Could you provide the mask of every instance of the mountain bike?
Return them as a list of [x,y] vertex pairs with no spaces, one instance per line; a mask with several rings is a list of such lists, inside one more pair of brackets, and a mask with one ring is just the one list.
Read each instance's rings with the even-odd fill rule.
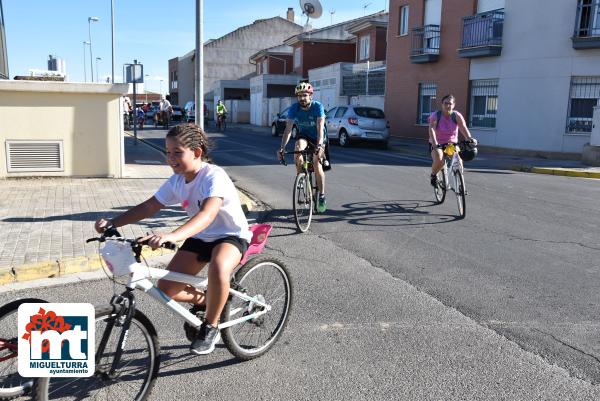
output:
[[[202,323],[203,313],[193,307],[190,311],[167,296],[151,282],[150,277],[189,284],[205,292],[209,281],[205,278],[149,267],[141,262],[141,250],[147,243],[121,237],[115,229],[110,229],[98,238],[89,238],[87,242],[97,241],[106,244],[101,248],[100,253],[113,279],[126,281],[124,293],[113,295],[110,304],[96,309],[96,364],[94,374],[90,377],[62,378],[53,377],[39,379],[36,394],[39,400],[62,399],[78,399],[145,400],[150,394],[157,377],[160,363],[160,347],[156,330],[149,318],[136,308],[135,288],[142,289],[171,312],[185,321],[184,330],[189,340],[194,338]],[[280,337],[287,323],[292,303],[292,283],[286,267],[280,260],[268,256],[248,259],[250,255],[262,252],[271,229],[271,225],[259,224],[251,227],[253,237],[248,249],[232,276],[229,297],[222,313],[218,327],[221,331],[223,341],[228,350],[240,360],[249,360],[265,354]],[[162,247],[174,249],[174,244],[165,243]]]
[[224,132],[226,130],[227,122],[227,114],[225,113],[222,114],[219,114],[218,113],[216,125],[217,123],[217,128],[220,132]]
[[31,393],[36,381],[32,378],[23,378],[18,373],[18,309],[21,304],[30,303],[45,303],[48,301],[32,298],[25,298],[13,301],[0,307],[0,400],[7,400]]
[[[317,205],[318,193],[318,189],[314,175],[313,157],[314,147],[309,144],[305,149],[298,151],[284,152],[284,155],[291,154],[301,154],[303,159],[302,171],[297,174],[294,182],[292,198],[294,215],[296,225],[299,230],[304,233],[309,229],[311,222],[313,213],[318,213]],[[280,161],[282,165],[287,165],[284,156]]]
[[[463,169],[463,166],[460,160],[459,155],[460,148],[455,144],[451,143],[437,146],[443,150],[444,163],[443,167],[437,174],[437,182],[433,189],[436,201],[439,205],[444,202],[447,190],[451,190],[456,194],[459,218],[463,219],[466,215],[466,193]],[[448,176],[450,172],[451,177]]]

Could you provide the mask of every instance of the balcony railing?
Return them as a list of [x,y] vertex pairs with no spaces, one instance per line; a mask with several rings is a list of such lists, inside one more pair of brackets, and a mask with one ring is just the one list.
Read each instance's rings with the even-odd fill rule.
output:
[[500,9],[465,17],[463,19],[463,31],[461,48],[459,50],[459,57],[478,57],[497,56],[501,54],[504,16],[504,10]]
[[425,25],[425,26],[414,28],[412,30],[412,45],[410,58],[413,63],[426,63],[435,61],[439,58],[440,40],[440,25]]
[[574,34],[572,38],[573,46],[576,49],[581,49],[600,48],[600,0],[579,0],[578,3]]

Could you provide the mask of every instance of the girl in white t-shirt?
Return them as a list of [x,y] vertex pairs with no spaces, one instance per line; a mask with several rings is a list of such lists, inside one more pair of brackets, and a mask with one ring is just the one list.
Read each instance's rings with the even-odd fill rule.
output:
[[205,320],[191,346],[191,351],[196,354],[209,354],[220,337],[218,329],[219,317],[228,297],[230,275],[241,259],[252,236],[240,203],[237,191],[231,180],[222,168],[208,162],[207,151],[211,145],[205,133],[196,124],[183,124],[173,127],[168,133],[166,139],[167,161],[175,173],[159,189],[154,196],[111,220],[99,219],[95,225],[97,231],[102,232],[111,225],[117,227],[137,222],[153,215],[165,206],[180,204],[190,217],[188,221],[170,233],[155,233],[144,238],[155,248],[166,242],[185,240],[169,264],[168,270],[195,275],[208,263],[208,290],[206,294],[187,284],[164,280],[158,281],[158,287],[175,301],[193,303],[197,308],[206,307]]

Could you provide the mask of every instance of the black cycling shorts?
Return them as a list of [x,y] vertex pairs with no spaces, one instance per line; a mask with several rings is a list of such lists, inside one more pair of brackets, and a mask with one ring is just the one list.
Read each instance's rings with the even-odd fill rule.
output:
[[[444,148],[450,143],[446,143],[442,144],[438,144],[441,145],[441,149],[442,151],[446,149]],[[429,150],[430,154],[431,152],[434,148],[432,144],[430,142],[429,145]],[[457,145],[457,143],[454,143],[454,145]]]
[[[302,134],[297,134],[296,139],[296,141],[300,139],[304,139],[305,140],[314,148],[316,148],[317,144],[316,139]],[[326,140],[326,139],[325,135],[323,139],[323,144],[325,144]]]
[[227,243],[234,245],[240,252],[243,256],[247,250],[249,245],[247,241],[236,236],[226,236],[228,237],[221,238],[211,242],[204,241],[193,237],[185,240],[183,244],[179,249],[195,253],[197,254],[197,260],[201,262],[210,262],[213,250],[218,244]]

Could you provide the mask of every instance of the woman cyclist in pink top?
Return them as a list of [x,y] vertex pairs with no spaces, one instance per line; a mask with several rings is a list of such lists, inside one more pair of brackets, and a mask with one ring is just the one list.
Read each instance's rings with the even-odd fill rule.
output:
[[[442,108],[441,112],[435,112],[431,113],[428,120],[429,124],[429,144],[432,160],[431,176],[430,181],[432,186],[436,186],[436,174],[443,168],[443,150],[447,144],[452,143],[456,144],[458,141],[458,134],[459,130],[466,140],[471,142],[477,146],[477,140],[472,137],[463,117],[460,113],[454,110],[455,104],[455,98],[451,93],[442,98]],[[440,120],[438,123],[438,115]]]

